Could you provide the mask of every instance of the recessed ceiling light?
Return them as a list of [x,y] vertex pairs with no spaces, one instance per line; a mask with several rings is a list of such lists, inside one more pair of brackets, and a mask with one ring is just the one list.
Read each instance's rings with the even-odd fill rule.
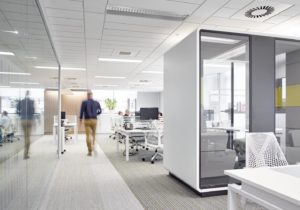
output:
[[207,63],[202,64],[205,66],[203,67],[209,67],[224,68],[230,68],[231,65],[229,64],[221,64]]
[[12,84],[18,84],[31,85],[38,85],[41,83],[31,82],[9,82]]
[[[67,67],[61,67],[61,70],[70,70],[79,71],[83,71],[87,70],[85,68],[81,68]],[[58,67],[48,66],[34,66],[34,68],[39,69],[45,69],[54,70],[58,70]]]
[[6,52],[2,51],[1,53],[0,51],[0,55],[7,55],[14,56],[16,55],[12,52]]
[[61,70],[69,70],[82,71],[86,71],[86,69],[84,68],[79,68],[65,67],[61,67]]
[[16,30],[12,31],[8,30],[4,30],[6,31],[1,31],[7,33],[19,34],[20,33]]
[[147,85],[151,84],[151,82],[129,82],[130,85]]
[[34,56],[25,56],[25,58],[30,59],[36,60],[38,58]]
[[259,7],[252,8],[245,12],[245,16],[249,18],[261,18],[267,16],[271,14],[275,11],[275,8],[272,6],[257,6]]
[[240,46],[226,52],[213,58],[213,59],[224,60],[228,60],[232,58],[240,56],[246,53],[246,45],[244,44],[242,45],[240,45]]
[[124,59],[119,59],[105,58],[98,58],[99,61],[110,62],[121,62],[136,63],[140,63],[143,61],[141,60]]
[[95,78],[104,79],[126,79],[126,77],[118,76],[95,76]]
[[129,7],[121,6],[116,6],[108,5],[106,8],[107,15],[108,14],[118,15],[125,16],[129,16],[147,18],[152,18],[165,20],[178,21],[183,21],[189,16],[187,15],[183,15],[170,12],[166,11],[154,10],[138,8]]
[[95,85],[95,87],[117,87],[119,85],[114,85],[108,84],[110,85]]
[[152,74],[163,74],[163,71],[143,71],[143,73]]
[[201,36],[201,41],[204,42],[214,43],[225,44],[235,44],[239,42],[239,40],[230,39],[226,38],[215,37],[207,36]]
[[0,74],[7,75],[21,75],[30,76],[31,74],[31,73],[17,72],[0,72]]

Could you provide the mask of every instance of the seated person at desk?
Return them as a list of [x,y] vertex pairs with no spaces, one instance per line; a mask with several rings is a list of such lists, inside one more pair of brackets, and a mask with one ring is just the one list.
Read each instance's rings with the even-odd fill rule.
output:
[[163,122],[163,116],[162,112],[159,112],[158,115],[158,120],[161,122]]
[[2,130],[6,130],[9,134],[10,131],[9,130],[11,124],[11,120],[8,116],[8,113],[5,111],[3,111],[0,119],[0,146],[2,146],[3,141]]
[[131,124],[131,119],[130,112],[127,108],[125,111],[125,114],[123,116],[123,124],[126,129],[126,126],[129,126],[130,122]]

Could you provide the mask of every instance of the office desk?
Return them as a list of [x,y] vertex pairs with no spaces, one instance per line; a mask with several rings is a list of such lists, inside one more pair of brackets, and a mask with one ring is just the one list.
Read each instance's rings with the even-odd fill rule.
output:
[[228,137],[227,148],[229,149],[233,149],[234,133],[235,132],[240,132],[244,131],[245,132],[249,132],[246,130],[241,128],[231,127],[214,127],[210,128],[207,129],[211,129],[216,130],[226,131],[227,135],[228,133]]
[[278,167],[270,168],[266,167],[258,168],[252,168],[233,170],[225,170],[225,174],[238,180],[241,181],[242,185],[230,184],[228,186],[228,210],[237,210],[238,208],[237,201],[238,203],[237,194],[238,194],[268,209],[285,210],[300,210],[300,165],[291,165],[289,166]]
[[[126,130],[122,128],[123,129],[118,129],[117,132],[126,137],[125,142],[125,147],[126,161],[129,161],[129,139],[132,134],[141,133],[143,133],[145,136],[147,133],[156,132],[156,130],[142,129],[136,129],[130,130]],[[117,152],[119,152],[119,141],[118,139],[116,140],[117,144]]]
[[[64,126],[66,128],[73,128],[74,132],[75,139],[77,142],[78,138],[78,130],[77,123],[65,123]],[[56,140],[56,136],[58,124],[56,123],[54,123],[53,126],[53,136],[54,140]]]

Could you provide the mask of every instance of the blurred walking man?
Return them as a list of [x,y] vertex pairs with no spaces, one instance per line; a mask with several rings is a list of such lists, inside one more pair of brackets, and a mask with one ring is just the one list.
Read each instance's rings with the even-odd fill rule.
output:
[[[100,103],[94,100],[93,99],[93,94],[90,90],[87,93],[87,100],[84,100],[81,105],[80,116],[80,121],[81,123],[83,118],[84,119],[84,123],[86,136],[86,141],[88,149],[88,156],[92,155],[93,148],[95,144],[96,133],[97,121],[97,116],[101,114],[102,110],[101,109]],[[92,137],[92,142],[91,139],[91,135]]]
[[30,94],[31,93],[27,90],[25,94],[25,98],[21,100],[18,104],[17,109],[18,114],[20,115],[21,121],[21,125],[23,130],[24,136],[25,147],[24,148],[24,159],[29,159],[30,139],[31,132],[32,126],[33,117],[35,110],[34,106],[34,102],[33,100],[29,98]]

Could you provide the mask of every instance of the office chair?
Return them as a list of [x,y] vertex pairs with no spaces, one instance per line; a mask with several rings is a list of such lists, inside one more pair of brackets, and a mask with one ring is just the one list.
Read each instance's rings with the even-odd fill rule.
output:
[[[150,158],[151,165],[152,164],[154,164],[155,160],[157,160],[158,157],[163,158],[163,123],[159,121],[153,121],[152,124],[152,129],[157,130],[154,132],[148,132],[145,138],[145,146],[147,150],[150,148],[154,149],[154,153]],[[141,159],[143,160],[141,161],[146,161],[146,157],[145,157]]]
[[14,140],[19,140],[21,139],[16,136],[15,137],[15,132],[16,134],[17,130],[13,123],[12,124],[12,119],[11,121],[10,119],[9,124],[7,128],[3,128],[2,132],[3,134],[3,142],[9,142],[13,143]]
[[288,165],[288,163],[280,147],[275,135],[272,133],[247,133],[246,136],[246,167],[252,168],[263,167],[284,166]]

